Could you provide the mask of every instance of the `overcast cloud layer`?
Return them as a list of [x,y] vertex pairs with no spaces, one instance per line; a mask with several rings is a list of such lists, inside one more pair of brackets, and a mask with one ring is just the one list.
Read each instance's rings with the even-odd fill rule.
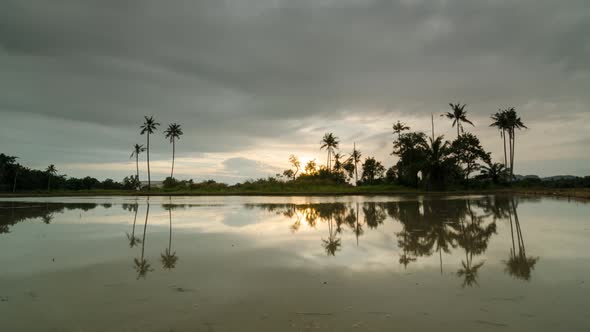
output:
[[[121,178],[134,172],[133,162],[128,159],[133,144],[145,141],[138,131],[144,115],[154,115],[164,126],[173,121],[183,124],[185,134],[178,145],[177,177],[200,179],[212,178],[230,182],[273,174],[287,167],[288,154],[325,162],[318,143],[325,132],[332,131],[340,138],[344,153],[356,142],[365,156],[373,155],[391,167],[391,124],[399,119],[419,130],[430,131],[430,115],[447,111],[449,102],[464,102],[476,127],[466,129],[480,136],[486,148],[500,159],[501,143],[498,133],[489,126],[489,115],[501,107],[515,106],[530,129],[518,134],[516,173],[546,175],[563,174],[590,175],[590,7],[587,1],[521,0],[517,1],[431,0],[277,0],[143,1],[105,0],[16,1],[4,0],[0,5],[0,152],[18,156],[29,167],[45,167],[50,162],[67,175]],[[171,146],[159,135],[153,145],[155,178],[164,178],[170,166]],[[436,132],[452,138],[450,123],[436,116]]]

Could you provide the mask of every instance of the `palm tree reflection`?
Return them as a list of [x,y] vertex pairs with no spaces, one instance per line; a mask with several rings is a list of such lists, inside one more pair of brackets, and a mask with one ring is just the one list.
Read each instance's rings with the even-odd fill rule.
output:
[[334,229],[333,220],[332,218],[329,218],[328,225],[329,235],[328,240],[322,239],[324,249],[325,249],[328,256],[335,256],[336,251],[340,250],[341,244],[341,239],[337,237],[336,238],[337,233]]
[[147,273],[153,271],[148,261],[144,258],[145,248],[145,244],[147,225],[149,217],[150,204],[149,203],[149,197],[148,199],[146,211],[146,216],[144,225],[143,236],[141,243],[142,247],[141,252],[141,258],[134,258],[134,267],[137,272],[137,279],[144,278],[146,277]]
[[129,242],[129,246],[132,248],[136,246],[137,245],[142,243],[142,240],[135,236],[135,232],[136,224],[138,209],[139,205],[136,203],[132,205],[125,205],[122,207],[134,211],[134,219],[131,234],[127,233],[126,234],[127,238]]
[[[506,266],[505,271],[514,278],[529,281],[531,277],[531,273],[540,257],[527,257],[522,231],[517,212],[517,203],[513,197],[510,203],[511,208],[509,217],[510,221],[512,247],[510,251],[510,255],[508,260],[504,262]],[[514,236],[515,231],[517,236],[516,241],[518,245],[518,252],[516,248]],[[514,217],[514,226],[513,223],[513,215]]]
[[176,252],[172,252],[171,246],[172,240],[172,214],[173,204],[166,204],[162,206],[169,211],[169,243],[168,248],[165,249],[164,253],[161,254],[161,262],[164,268],[169,270],[174,269],[179,258],[176,256]]

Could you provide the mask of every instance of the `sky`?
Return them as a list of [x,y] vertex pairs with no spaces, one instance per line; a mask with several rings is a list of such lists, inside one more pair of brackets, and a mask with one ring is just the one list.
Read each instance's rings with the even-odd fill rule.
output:
[[[151,139],[152,179],[163,180],[170,171],[172,147],[162,134],[169,122],[181,123],[184,134],[176,146],[175,177],[197,180],[213,179],[230,183],[276,174],[289,167],[288,156],[294,154],[304,161],[312,159],[325,164],[327,154],[319,149],[324,132],[333,132],[340,140],[340,152],[349,153],[355,143],[365,157],[374,156],[388,168],[397,161],[392,152],[392,123],[400,119],[414,130],[430,132],[432,113],[435,117],[435,133],[450,139],[457,135],[450,122],[439,115],[450,110],[449,102],[466,104],[467,115],[476,125],[465,129],[479,136],[485,148],[501,162],[502,142],[498,131],[489,127],[491,114],[500,108],[515,107],[529,129],[517,133],[515,174],[561,175],[590,175],[590,7],[587,0],[510,0],[487,1],[465,0],[207,0],[196,1],[124,0],[3,0],[0,12],[0,152],[19,157],[20,164],[39,169],[53,163],[62,175],[120,179],[135,172],[135,161],[128,158],[135,143],[146,143],[139,130],[144,115],[153,116],[162,125]],[[140,177],[146,177],[145,155],[141,155]]]

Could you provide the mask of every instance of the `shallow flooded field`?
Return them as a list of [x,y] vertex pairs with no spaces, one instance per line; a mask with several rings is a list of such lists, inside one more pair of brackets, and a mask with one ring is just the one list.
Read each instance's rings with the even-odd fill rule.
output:
[[550,198],[536,199],[514,196],[394,197],[131,197],[0,199],[0,331],[425,331],[590,331],[590,204]]

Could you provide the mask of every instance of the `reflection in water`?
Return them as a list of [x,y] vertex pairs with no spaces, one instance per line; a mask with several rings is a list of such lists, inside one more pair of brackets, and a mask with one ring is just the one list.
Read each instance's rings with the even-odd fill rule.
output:
[[[509,259],[504,262],[506,265],[506,272],[515,278],[528,281],[531,277],[531,273],[535,265],[539,259],[538,257],[527,257],[522,231],[518,216],[516,205],[517,204],[512,198],[511,203],[510,223],[512,246]],[[518,248],[518,253],[516,252],[514,235],[515,229],[516,229]],[[514,227],[513,224],[513,219],[512,214],[514,217]]]
[[153,271],[148,261],[144,258],[146,233],[149,216],[149,212],[150,208],[149,198],[148,198],[145,221],[144,225],[143,236],[141,243],[142,246],[141,251],[141,258],[134,258],[134,267],[137,272],[137,279],[145,278],[148,272]]
[[172,242],[172,211],[175,206],[171,204],[163,204],[163,208],[169,211],[169,237],[168,248],[165,249],[164,253],[161,254],[161,262],[164,269],[170,270],[175,268],[178,257],[176,256],[176,252],[172,252],[171,246]]
[[136,202],[135,204],[123,204],[123,209],[130,211],[134,211],[134,219],[131,234],[127,233],[126,234],[129,241],[129,246],[132,248],[136,246],[137,245],[142,243],[142,240],[135,236],[135,232],[137,216],[139,206]]
[[497,232],[497,220],[509,220],[516,236],[509,260],[505,262],[507,272],[517,278],[528,280],[538,258],[527,258],[521,228],[516,211],[516,198],[499,196],[480,199],[465,199],[386,202],[369,202],[352,204],[348,203],[288,204],[249,204],[250,209],[255,206],[296,220],[291,226],[291,232],[297,232],[304,221],[310,228],[315,228],[319,222],[326,222],[328,230],[328,239],[322,238],[322,245],[328,256],[334,256],[342,247],[341,235],[347,226],[356,237],[357,245],[360,237],[364,234],[363,224],[372,230],[383,224],[387,216],[400,222],[402,229],[396,233],[398,246],[400,250],[399,262],[404,268],[421,258],[437,254],[440,266],[440,273],[443,274],[443,254],[451,254],[453,250],[459,248],[463,251],[461,263],[455,274],[461,279],[463,287],[477,286],[479,274],[486,260],[476,258],[485,254],[490,240]]
[[[323,223],[327,229],[327,238],[325,233],[318,239],[327,256],[334,256],[341,252],[346,245],[343,237],[347,232],[354,237],[357,245],[367,233],[383,226],[389,217],[400,227],[394,232],[399,256],[398,263],[405,268],[419,260],[434,256],[440,265],[440,274],[444,273],[444,255],[460,254],[460,263],[453,274],[460,278],[463,287],[477,286],[479,276],[486,266],[484,256],[490,240],[497,232],[497,222],[506,221],[506,230],[509,224],[511,245],[508,258],[502,262],[507,274],[517,279],[530,280],[539,258],[527,255],[522,227],[517,210],[519,199],[511,196],[489,196],[475,199],[432,199],[389,202],[363,202],[287,204],[246,204],[246,208],[259,208],[282,215],[292,220],[289,226],[291,233],[301,232],[302,227],[315,229]],[[0,234],[9,232],[15,224],[28,220],[35,220],[50,224],[59,214],[76,209],[87,211],[98,207],[111,208],[112,204],[76,203],[42,203],[0,202]],[[126,239],[131,248],[141,245],[141,255],[133,260],[138,279],[143,278],[153,269],[145,255],[147,225],[149,221],[150,205],[148,198],[142,237],[138,237],[136,232],[139,204],[123,204],[123,208],[133,214],[133,222],[130,233],[126,233]],[[168,213],[168,244],[159,257],[163,268],[169,270],[174,269],[179,259],[172,245],[173,210],[179,207],[186,207],[191,205],[176,205],[171,202],[162,206]]]

